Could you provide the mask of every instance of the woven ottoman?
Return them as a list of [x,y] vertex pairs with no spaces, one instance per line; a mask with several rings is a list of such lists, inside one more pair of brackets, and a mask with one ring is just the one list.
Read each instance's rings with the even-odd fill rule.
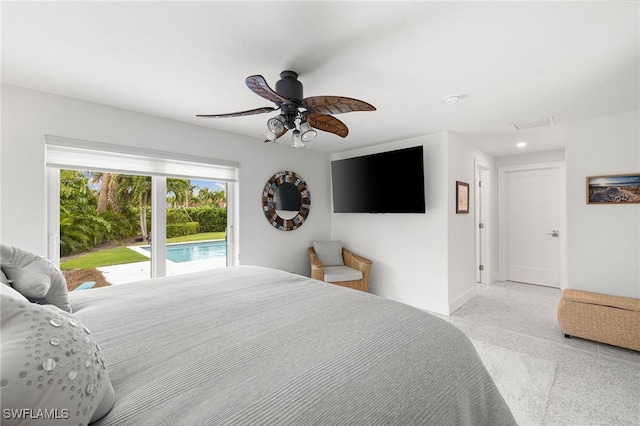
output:
[[571,289],[565,289],[558,306],[558,320],[561,328],[566,337],[574,336],[634,350],[640,351],[640,299],[607,295],[603,294]]

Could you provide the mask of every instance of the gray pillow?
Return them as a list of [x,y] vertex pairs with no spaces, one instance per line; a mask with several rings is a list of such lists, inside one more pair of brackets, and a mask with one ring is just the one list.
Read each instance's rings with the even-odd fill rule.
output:
[[[2,343],[1,350],[2,368],[0,382],[0,400],[3,413],[28,409],[35,415],[46,411],[50,413],[55,409],[55,417],[46,419],[42,424],[52,425],[87,424],[95,421],[107,414],[115,402],[115,394],[99,348],[92,334],[77,318],[53,305],[38,305],[30,303],[17,291],[8,286],[0,285],[0,311],[2,327]],[[2,425],[19,424],[21,418],[3,418]]]
[[11,286],[11,282],[10,281],[6,276],[0,265],[0,283],[4,284],[8,286]]
[[14,288],[27,298],[38,299],[44,298],[51,287],[51,279],[46,270],[47,268],[42,259],[34,259],[34,261],[22,267],[18,267],[11,265],[4,266],[7,276],[11,279],[13,288]]
[[340,266],[344,265],[344,262],[342,254],[342,242],[338,240],[339,241],[314,241],[314,249],[317,255],[323,264],[323,266]]
[[50,260],[31,252],[4,244],[0,244],[0,263],[4,272],[14,288],[26,297],[33,301],[43,302],[52,304],[63,310],[71,313],[71,308],[68,298],[68,291],[66,281],[62,273]]

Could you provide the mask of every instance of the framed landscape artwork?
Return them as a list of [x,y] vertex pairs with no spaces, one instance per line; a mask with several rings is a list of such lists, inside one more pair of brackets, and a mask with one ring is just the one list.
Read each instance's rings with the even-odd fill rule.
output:
[[587,204],[627,204],[640,203],[640,173],[635,174],[612,175],[602,176],[591,176],[586,178],[586,198]]
[[456,213],[469,213],[469,184],[464,182],[456,181]]

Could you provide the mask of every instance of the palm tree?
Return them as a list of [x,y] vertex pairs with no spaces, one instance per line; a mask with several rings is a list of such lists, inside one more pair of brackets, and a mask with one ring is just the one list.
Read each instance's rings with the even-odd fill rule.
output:
[[172,192],[174,195],[172,202],[172,207],[176,207],[176,205],[183,207],[189,207],[189,202],[194,187],[191,184],[189,179],[181,179],[167,178],[167,193]]
[[75,170],[60,170],[60,251],[64,255],[89,249],[107,239],[112,228],[109,222],[96,214],[97,197],[95,192],[89,187],[89,175],[81,171]]
[[213,194],[208,188],[204,187],[199,189],[197,197],[200,203],[204,205],[208,204],[210,199],[212,199],[213,195]]
[[97,209],[98,214],[105,212],[107,210],[108,202],[109,197],[108,196],[111,178],[111,173],[96,173],[94,176],[94,180],[101,175],[100,183],[101,183],[98,200]]
[[100,183],[100,188],[98,197],[97,212],[99,214],[103,213],[109,209],[115,213],[120,211],[120,206],[115,202],[116,194],[116,182],[111,173],[103,172],[91,172],[91,183],[95,185]]
[[221,190],[219,190],[214,192],[212,196],[212,203],[219,207],[224,207],[226,204],[226,196],[225,191]]
[[199,189],[198,198],[202,204],[208,205],[209,204],[213,204],[218,207],[223,207],[226,203],[226,196],[224,191],[222,190],[211,192],[208,188],[204,187]]
[[120,203],[132,203],[137,204],[138,208],[139,221],[141,233],[144,240],[148,241],[147,220],[147,213],[150,202],[151,190],[151,176],[123,175],[115,175],[117,182],[117,195]]

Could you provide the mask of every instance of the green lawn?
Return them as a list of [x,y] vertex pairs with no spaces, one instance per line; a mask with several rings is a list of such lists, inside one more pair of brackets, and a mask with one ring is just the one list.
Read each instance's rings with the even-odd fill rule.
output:
[[[150,260],[149,258],[126,247],[118,247],[116,248],[93,252],[78,256],[78,257],[61,263],[59,267],[63,270],[80,269],[86,269],[144,261]],[[168,243],[185,242],[192,242],[206,240],[225,239],[225,232],[209,232],[190,235],[188,236],[171,238],[167,240]],[[144,245],[143,242],[138,245]]]

